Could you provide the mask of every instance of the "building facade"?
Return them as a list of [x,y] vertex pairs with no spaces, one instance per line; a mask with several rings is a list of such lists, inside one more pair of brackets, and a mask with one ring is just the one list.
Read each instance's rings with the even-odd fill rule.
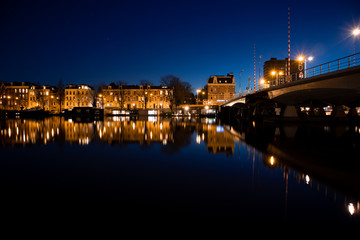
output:
[[40,86],[27,82],[13,82],[9,84],[2,83],[0,87],[0,109],[11,110],[20,110],[37,109],[41,109],[47,111],[58,111],[58,106],[56,93],[57,91],[55,87],[49,86]]
[[58,113],[60,108],[59,107],[59,96],[57,96],[57,90],[55,87],[43,85],[44,86],[40,86],[32,85],[29,90],[29,94],[28,109],[40,109],[51,112]]
[[233,74],[228,74],[225,76],[211,76],[207,81],[207,98],[208,96],[207,103],[209,105],[219,105],[235,97],[235,79]]
[[120,85],[110,84],[110,85],[103,87],[101,91],[98,95],[97,102],[97,107],[105,109],[109,111],[119,109],[125,109],[129,110],[134,109],[170,109],[172,101],[173,94],[173,90],[165,86],[149,86],[151,85],[143,86],[136,86]]
[[[287,62],[287,58],[283,60],[279,60],[276,58],[272,58],[269,60],[264,62],[263,69],[263,77],[267,85],[271,87],[272,86],[276,86],[286,82],[286,75]],[[301,62],[294,60],[290,60],[290,74],[294,74],[298,72],[299,72],[299,65],[301,65]]]
[[12,110],[24,110],[29,108],[29,92],[31,84],[26,82],[13,82],[9,84],[2,83],[1,88],[0,101],[1,109]]
[[80,85],[67,85],[64,92],[65,93],[64,102],[64,109],[72,109],[75,107],[92,107],[94,106],[95,98],[95,92],[93,88],[88,85],[82,84]]

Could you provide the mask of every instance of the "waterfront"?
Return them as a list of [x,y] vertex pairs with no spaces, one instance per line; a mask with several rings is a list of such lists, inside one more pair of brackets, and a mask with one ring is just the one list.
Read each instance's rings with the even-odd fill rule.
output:
[[216,119],[180,118],[161,119],[156,117],[137,119],[115,117],[85,122],[78,119],[68,119],[54,117],[41,120],[19,119],[7,119],[0,123],[1,160],[1,189],[6,209],[3,214],[21,216],[29,213],[44,214],[54,219],[60,214],[69,217],[75,215],[90,216],[111,214],[129,218],[138,218],[210,216],[227,216],[234,219],[261,222],[278,222],[292,224],[359,223],[360,179],[360,125],[277,125],[254,122],[225,125]]

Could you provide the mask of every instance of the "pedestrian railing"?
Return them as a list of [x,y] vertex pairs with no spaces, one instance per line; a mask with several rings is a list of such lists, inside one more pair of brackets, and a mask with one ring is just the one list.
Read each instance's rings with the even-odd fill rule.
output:
[[[286,83],[304,79],[307,78],[338,71],[340,70],[349,69],[353,67],[360,66],[360,52],[355,54],[354,54],[341,58],[332,61],[319,65],[309,68],[305,70],[294,73],[290,75],[290,79],[282,81],[278,86]],[[238,92],[235,97],[235,98],[243,96],[248,94],[250,92],[246,91],[239,94]],[[262,88],[259,90],[265,89],[267,88]],[[250,93],[254,93],[251,90]]]
[[319,65],[306,69],[304,73],[304,77],[306,78],[315,76],[328,73],[337,71],[350,68],[357,66],[360,66],[360,53],[357,53],[352,55],[348,56],[335,60]]

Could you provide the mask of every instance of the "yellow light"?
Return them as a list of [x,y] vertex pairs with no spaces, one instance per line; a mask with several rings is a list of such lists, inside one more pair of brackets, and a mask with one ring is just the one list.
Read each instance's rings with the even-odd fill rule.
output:
[[200,93],[201,91],[201,89],[197,89],[197,93]]
[[355,208],[353,204],[354,203],[349,203],[348,208],[348,210],[351,216],[352,215],[355,213]]
[[272,71],[271,74],[272,75],[274,76],[276,73],[275,71]]
[[275,163],[275,160],[273,156],[271,156],[270,159],[270,164],[272,167]]
[[260,82],[261,85],[265,84],[265,80],[263,79],[261,79]]
[[205,106],[205,110],[208,110],[209,108],[209,106]]
[[352,34],[355,36],[356,36],[360,34],[360,29],[358,28],[357,28],[353,30]]
[[189,107],[187,106],[186,105],[184,109],[186,110],[184,111],[187,111],[189,110]]
[[298,61],[303,61],[305,59],[304,56],[299,56],[298,59]]
[[283,75],[284,74],[281,70],[279,73],[279,75]]

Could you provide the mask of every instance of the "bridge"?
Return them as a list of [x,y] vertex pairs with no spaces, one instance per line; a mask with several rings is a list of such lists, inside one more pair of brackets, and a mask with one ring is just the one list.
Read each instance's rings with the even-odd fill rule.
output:
[[[331,115],[335,117],[346,117],[345,113],[352,116],[358,116],[356,108],[360,106],[360,53],[357,53],[307,69],[300,74],[300,72],[291,75],[288,81],[280,85],[270,87],[255,92],[240,96],[228,101],[220,106],[221,111],[230,111],[236,113],[231,113],[243,117],[276,116],[298,118],[301,114],[310,116],[326,116],[325,107],[331,108]],[[307,77],[303,78],[299,78],[302,74]]]

